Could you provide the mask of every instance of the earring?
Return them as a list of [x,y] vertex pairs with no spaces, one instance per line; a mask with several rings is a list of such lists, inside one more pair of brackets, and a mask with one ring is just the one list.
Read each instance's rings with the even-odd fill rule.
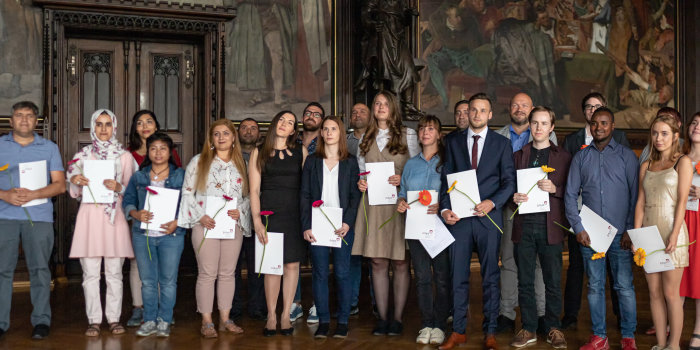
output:
[[214,150],[216,148],[212,145],[210,149],[210,150]]

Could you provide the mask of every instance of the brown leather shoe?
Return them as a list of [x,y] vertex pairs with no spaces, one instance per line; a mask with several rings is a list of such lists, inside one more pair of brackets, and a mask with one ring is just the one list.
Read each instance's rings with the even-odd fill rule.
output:
[[445,350],[452,349],[460,344],[462,344],[466,343],[467,339],[466,334],[462,334],[455,332],[453,332],[447,340],[441,345],[439,347],[440,350]]
[[547,341],[553,348],[558,349],[566,349],[567,347],[567,343],[565,339],[564,335],[560,330],[556,329],[551,329],[547,337]]
[[537,343],[537,338],[535,333],[530,332],[525,329],[521,329],[513,338],[510,345],[517,348],[521,348],[529,345]]
[[487,350],[498,350],[498,344],[497,344],[495,336],[492,334],[487,334],[485,338],[484,345],[484,349]]

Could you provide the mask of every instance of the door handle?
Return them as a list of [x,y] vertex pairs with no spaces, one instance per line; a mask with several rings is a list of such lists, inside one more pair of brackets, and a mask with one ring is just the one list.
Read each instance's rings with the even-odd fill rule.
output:
[[71,45],[68,51],[68,55],[66,58],[66,70],[68,74],[68,79],[71,85],[75,85],[78,79],[77,74],[77,48],[75,45]]
[[185,87],[189,89],[192,86],[193,82],[193,78],[195,74],[195,67],[193,61],[192,55],[190,50],[186,50],[185,53],[185,77],[184,84],[185,82]]

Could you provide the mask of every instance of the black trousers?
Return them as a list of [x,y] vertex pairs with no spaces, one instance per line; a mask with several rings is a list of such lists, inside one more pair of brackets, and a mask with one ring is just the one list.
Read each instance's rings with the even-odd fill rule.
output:
[[237,316],[241,314],[245,302],[242,294],[243,290],[243,284],[241,270],[244,261],[247,269],[248,295],[248,299],[247,308],[249,315],[257,313],[258,314],[267,315],[267,311],[264,288],[264,275],[259,276],[255,272],[255,239],[257,239],[254,233],[251,237],[244,237],[240,254],[235,273],[235,278],[236,282],[231,317]]

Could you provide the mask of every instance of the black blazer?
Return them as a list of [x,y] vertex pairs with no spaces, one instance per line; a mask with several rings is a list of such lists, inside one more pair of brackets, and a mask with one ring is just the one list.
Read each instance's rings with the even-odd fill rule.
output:
[[[349,155],[349,157],[339,162],[338,184],[340,205],[343,209],[343,222],[349,225],[350,229],[353,229],[361,197],[361,193],[357,185],[359,169],[358,162],[354,156]],[[311,229],[311,211],[313,202],[321,199],[323,182],[323,166],[324,159],[314,154],[307,157],[303,168],[301,189],[300,194],[300,207],[302,228],[302,232]]]
[[[565,150],[571,154],[572,158],[581,148],[585,142],[585,127],[575,132],[570,134],[566,136],[563,146]],[[617,143],[627,147],[631,149],[631,147],[624,131],[617,129],[613,129],[613,138]]]

